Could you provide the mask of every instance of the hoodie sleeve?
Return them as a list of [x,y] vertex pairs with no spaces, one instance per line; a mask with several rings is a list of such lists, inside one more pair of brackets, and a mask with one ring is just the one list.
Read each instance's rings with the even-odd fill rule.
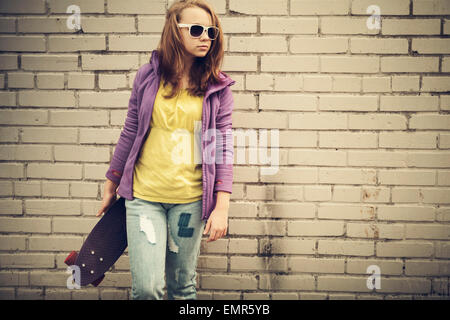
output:
[[230,85],[226,86],[222,91],[220,95],[220,104],[217,116],[216,117],[216,152],[215,156],[216,164],[216,173],[214,185],[214,192],[221,191],[232,193],[233,172],[234,150],[232,128],[232,113],[234,105],[234,101]]
[[131,95],[129,101],[127,116],[124,127],[122,131],[109,167],[105,175],[108,179],[113,181],[117,185],[119,186],[125,164],[135,139],[137,133],[138,123],[137,93],[137,89],[140,83],[140,75],[141,67],[137,72],[134,81]]

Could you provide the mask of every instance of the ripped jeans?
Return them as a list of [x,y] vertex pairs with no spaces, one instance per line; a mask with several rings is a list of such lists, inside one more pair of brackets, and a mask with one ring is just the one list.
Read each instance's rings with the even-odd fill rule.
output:
[[133,201],[125,198],[128,250],[132,280],[132,299],[162,300],[164,295],[164,289],[167,279],[167,296],[169,300],[184,299],[196,300],[196,270],[202,236],[206,223],[201,219],[202,209],[202,200],[183,204],[154,202],[134,197]]

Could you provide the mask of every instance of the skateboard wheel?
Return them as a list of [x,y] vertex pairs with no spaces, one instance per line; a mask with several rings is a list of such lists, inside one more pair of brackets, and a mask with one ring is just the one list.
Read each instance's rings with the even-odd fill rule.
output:
[[73,265],[74,265],[77,258],[77,254],[78,255],[76,251],[72,251],[67,257],[64,262],[66,263],[64,264],[70,265],[68,266]]
[[103,261],[103,258],[101,257],[98,259],[101,261]]
[[91,270],[90,273],[93,274],[94,274],[94,270]]
[[87,266],[83,263],[82,266],[83,267]]
[[92,285],[96,287],[101,283],[105,276],[106,275],[102,275],[101,277],[91,283]]
[[91,253],[93,256],[95,252],[93,251],[91,251]]

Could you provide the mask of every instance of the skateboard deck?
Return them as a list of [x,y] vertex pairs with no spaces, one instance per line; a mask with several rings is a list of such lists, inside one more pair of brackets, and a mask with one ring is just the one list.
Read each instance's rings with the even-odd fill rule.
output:
[[83,244],[79,252],[72,251],[64,262],[70,266],[79,266],[79,277],[75,271],[75,282],[81,286],[85,286],[91,284],[97,287],[103,279],[105,273],[118,259],[127,247],[126,218],[125,198],[119,197],[110,207],[94,227]]

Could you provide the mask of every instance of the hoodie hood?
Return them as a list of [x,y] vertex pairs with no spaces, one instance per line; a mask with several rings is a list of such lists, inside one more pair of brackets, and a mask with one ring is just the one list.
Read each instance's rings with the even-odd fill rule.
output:
[[[220,83],[215,84],[209,83],[205,94],[205,99],[211,94],[213,93],[221,90],[228,86],[234,85],[235,84],[235,80],[234,80],[225,73],[221,71],[220,70],[219,76],[222,80],[222,82]],[[153,50],[152,52],[150,64],[151,66],[151,70],[158,70],[159,66],[159,59],[158,52],[157,50]]]

